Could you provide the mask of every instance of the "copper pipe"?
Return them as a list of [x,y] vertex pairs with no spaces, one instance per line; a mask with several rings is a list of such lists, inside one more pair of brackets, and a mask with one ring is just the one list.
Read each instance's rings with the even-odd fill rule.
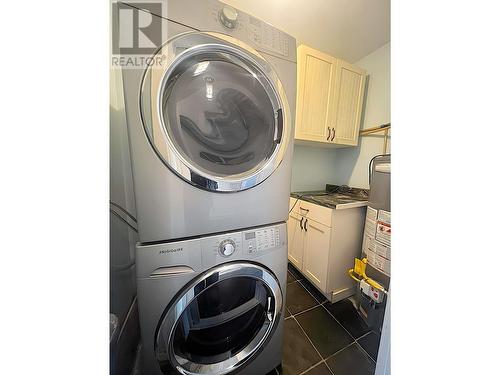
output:
[[387,127],[384,133],[384,141],[383,154],[386,154],[387,152],[388,135],[389,128],[388,130]]

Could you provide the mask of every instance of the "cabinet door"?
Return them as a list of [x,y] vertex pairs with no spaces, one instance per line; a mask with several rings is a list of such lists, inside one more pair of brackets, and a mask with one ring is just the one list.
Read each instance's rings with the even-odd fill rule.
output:
[[335,78],[336,61],[333,57],[304,45],[298,47],[298,81],[296,121],[295,139],[324,142],[328,144],[329,128],[331,133],[332,114],[330,108],[333,96],[333,82]]
[[305,231],[301,229],[300,220],[304,220],[301,215],[297,215],[296,213],[292,212],[289,217],[287,224],[288,238],[288,257],[294,266],[301,270],[302,270],[303,262],[304,245],[305,237]]
[[333,96],[332,113],[333,118],[332,125],[334,132],[332,139],[333,143],[344,145],[357,145],[364,97],[365,79],[366,78],[365,71],[353,65],[339,59],[337,65]]
[[305,229],[307,229],[304,256],[304,262],[303,271],[314,284],[321,290],[327,294],[327,278],[329,261],[331,228],[311,220],[308,220],[304,225]]

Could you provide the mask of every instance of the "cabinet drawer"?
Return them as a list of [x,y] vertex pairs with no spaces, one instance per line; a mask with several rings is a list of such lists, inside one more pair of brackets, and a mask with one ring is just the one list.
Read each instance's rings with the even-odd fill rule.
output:
[[324,225],[328,227],[332,227],[332,209],[325,207],[312,203],[301,200],[300,199],[294,209],[299,214],[307,218],[315,221]]

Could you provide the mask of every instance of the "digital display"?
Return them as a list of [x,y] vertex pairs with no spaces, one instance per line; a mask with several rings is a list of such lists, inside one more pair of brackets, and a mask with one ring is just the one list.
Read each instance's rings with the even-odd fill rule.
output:
[[245,233],[245,240],[248,240],[255,239],[255,232],[249,232]]

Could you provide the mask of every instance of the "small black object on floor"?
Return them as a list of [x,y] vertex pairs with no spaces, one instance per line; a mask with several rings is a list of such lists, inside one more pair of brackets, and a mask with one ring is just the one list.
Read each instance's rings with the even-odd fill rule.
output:
[[358,314],[350,299],[345,299],[332,304],[308,281],[289,263],[285,315],[283,354],[282,365],[268,374],[293,375],[374,375],[380,338],[379,334],[370,330]]

